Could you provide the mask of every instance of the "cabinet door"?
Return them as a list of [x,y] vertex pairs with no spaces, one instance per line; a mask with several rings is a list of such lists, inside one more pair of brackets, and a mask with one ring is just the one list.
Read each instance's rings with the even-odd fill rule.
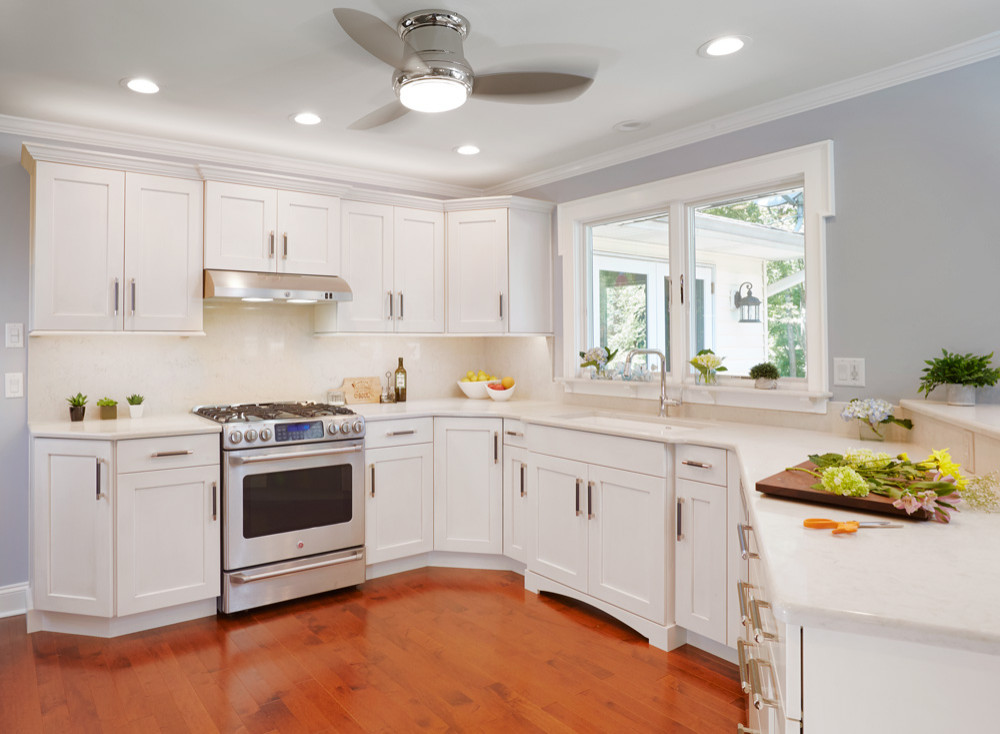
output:
[[35,609],[105,617],[113,616],[113,594],[112,465],[112,444],[104,441],[36,439],[33,445],[33,602]]
[[276,268],[277,228],[276,219],[277,193],[275,189],[210,181],[205,184],[205,269],[227,269],[260,272],[274,272]]
[[203,213],[203,182],[127,172],[125,179],[125,252],[123,306],[126,330],[200,331],[202,327]]
[[118,476],[117,536],[117,614],[122,616],[214,597],[220,594],[220,520],[219,470],[216,466],[122,474]]
[[32,181],[33,193],[32,315],[31,329],[36,330],[121,330],[123,325],[124,217],[124,192],[125,176],[123,172],[38,161]]
[[504,487],[503,506],[503,554],[523,563],[527,563],[527,529],[526,525],[528,517],[528,471],[527,466],[528,454],[525,449],[505,445],[503,449],[504,460],[503,483]]
[[675,620],[680,626],[726,645],[727,538],[726,507],[726,487],[701,483],[684,479],[677,479],[676,498],[675,559]]
[[280,257],[276,258],[278,272],[317,275],[338,275],[340,267],[340,199],[336,197],[278,190],[277,195],[277,221],[280,232],[277,245]]
[[448,331],[456,333],[502,333],[506,331],[508,308],[507,242],[508,236],[507,209],[490,209],[478,211],[457,211],[447,213],[448,287]]
[[366,479],[366,560],[368,565],[427,552],[433,550],[433,444],[427,443],[369,450],[365,454],[368,463]]
[[502,470],[501,419],[485,418],[443,418],[435,420],[434,474],[434,549],[439,550],[501,554],[502,550],[502,495],[501,478]]
[[397,301],[395,313],[395,328],[397,332],[413,332],[440,333],[444,331],[445,319],[445,262],[444,213],[397,207],[394,212],[394,267],[393,280]]
[[666,479],[592,465],[589,470],[588,495],[588,508],[592,517],[589,524],[589,594],[660,624],[666,621],[667,547],[666,541]]
[[528,502],[529,518],[528,569],[553,580],[581,591],[587,592],[588,536],[588,520],[586,512],[586,486],[589,468],[584,463],[538,454],[529,454],[530,476]]
[[338,323],[341,331],[390,332],[394,329],[395,301],[392,276],[393,206],[347,201],[342,204],[341,274],[353,291],[353,301],[338,303]]
[[552,212],[528,211],[511,209],[509,214],[508,270],[510,299],[508,324],[510,333],[552,333]]

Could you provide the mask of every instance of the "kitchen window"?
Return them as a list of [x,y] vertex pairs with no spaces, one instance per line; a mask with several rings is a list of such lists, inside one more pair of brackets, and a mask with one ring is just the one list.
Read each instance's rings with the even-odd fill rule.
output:
[[[563,315],[562,378],[569,392],[651,398],[658,394],[658,384],[592,379],[580,366],[579,353],[597,345],[620,351],[610,371],[613,376],[630,348],[655,348],[666,355],[669,393],[686,401],[823,412],[829,389],[826,351],[824,250],[825,220],[832,215],[832,143],[827,141],[560,205],[558,213],[559,251],[563,261]],[[717,388],[696,385],[689,359],[705,347],[724,357],[727,368]],[[751,366],[763,361],[775,362],[783,378],[777,391],[755,391],[745,378]],[[634,365],[658,371],[660,360],[636,358]],[[756,308],[740,309],[740,304],[756,304]]]

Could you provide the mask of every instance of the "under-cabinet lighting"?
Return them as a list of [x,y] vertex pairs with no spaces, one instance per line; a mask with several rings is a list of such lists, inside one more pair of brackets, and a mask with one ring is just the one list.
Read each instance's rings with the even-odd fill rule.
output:
[[273,302],[274,298],[258,297],[243,297],[241,300],[244,302],[254,303]]
[[317,303],[317,300],[313,299],[287,299],[286,303],[293,304],[313,304]]

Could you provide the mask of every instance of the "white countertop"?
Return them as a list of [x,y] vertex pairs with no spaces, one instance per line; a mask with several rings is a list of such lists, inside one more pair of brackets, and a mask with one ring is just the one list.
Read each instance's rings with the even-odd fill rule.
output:
[[966,429],[981,433],[1000,439],[1000,404],[979,404],[972,406],[953,406],[940,401],[918,400],[900,400],[900,406],[912,413],[925,416]]
[[221,432],[221,425],[190,413],[146,416],[137,419],[125,418],[114,420],[105,420],[95,419],[76,422],[64,421],[42,422],[29,422],[29,429],[33,437],[105,440],[114,440],[187,434],[208,434]]

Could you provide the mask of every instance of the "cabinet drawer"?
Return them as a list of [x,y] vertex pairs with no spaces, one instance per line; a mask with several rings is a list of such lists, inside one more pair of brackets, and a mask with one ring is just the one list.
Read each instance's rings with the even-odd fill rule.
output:
[[117,472],[124,473],[201,466],[216,465],[220,464],[220,443],[218,434],[205,434],[170,436],[119,441],[117,445]]
[[726,451],[723,449],[692,445],[679,445],[676,449],[677,464],[676,471],[676,477],[722,486],[727,486],[727,462]]
[[503,434],[504,444],[508,446],[519,447],[525,447],[526,443],[524,433],[524,425],[520,420],[504,418],[503,423]]
[[366,448],[378,448],[391,446],[433,442],[434,435],[433,428],[433,418],[424,418],[399,419],[383,421],[368,421],[366,432]]

